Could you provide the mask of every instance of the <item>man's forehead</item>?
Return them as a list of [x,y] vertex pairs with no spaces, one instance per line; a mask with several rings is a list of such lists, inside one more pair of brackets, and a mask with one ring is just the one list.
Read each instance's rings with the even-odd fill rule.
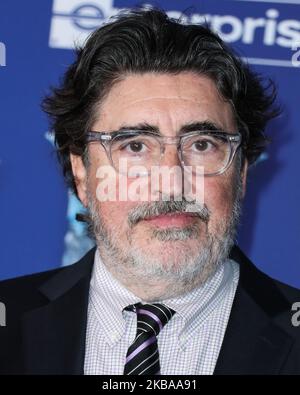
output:
[[214,83],[210,78],[192,73],[179,73],[178,75],[166,74],[147,73],[145,74],[129,75],[120,82],[116,83],[100,105],[98,109],[98,118],[103,127],[113,127],[114,129],[124,123],[128,123],[132,124],[140,122],[148,122],[157,126],[169,123],[178,128],[187,123],[196,122],[209,121],[216,124],[220,129],[233,129],[233,115],[231,105],[222,98],[217,89]]
[[215,82],[210,78],[204,75],[199,75],[192,72],[183,72],[178,74],[162,73],[129,74],[113,86],[108,95],[107,98],[118,99],[130,98],[132,102],[138,101],[159,100],[163,99],[176,100],[180,100],[202,101],[209,98],[219,99],[220,101],[224,101],[217,89]]

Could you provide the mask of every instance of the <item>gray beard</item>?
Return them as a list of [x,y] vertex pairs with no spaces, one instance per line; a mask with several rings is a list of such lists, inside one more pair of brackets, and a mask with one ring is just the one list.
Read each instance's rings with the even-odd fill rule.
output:
[[[136,247],[132,234],[129,230],[126,237],[130,246],[126,250],[120,246],[119,228],[115,227],[107,228],[98,212],[96,198],[90,195],[88,196],[89,222],[89,230],[96,242],[102,260],[108,270],[123,284],[149,284],[149,286],[162,282],[166,285],[164,291],[157,295],[153,295],[148,302],[163,300],[185,294],[204,283],[214,274],[218,266],[226,260],[235,241],[237,227],[241,211],[241,197],[242,183],[239,179],[231,217],[226,220],[222,218],[213,234],[207,231],[197,253],[187,249],[185,241],[192,238],[200,239],[200,231],[198,226],[194,225],[183,228],[156,229],[152,231],[151,238],[166,244],[169,251],[168,264],[164,264],[159,258],[155,258],[148,252]],[[163,202],[168,205],[174,209],[174,202]],[[182,250],[185,254],[179,254]]]

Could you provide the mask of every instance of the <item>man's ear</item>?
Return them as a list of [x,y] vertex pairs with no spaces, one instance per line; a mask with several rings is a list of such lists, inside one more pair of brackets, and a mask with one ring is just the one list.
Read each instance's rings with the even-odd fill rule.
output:
[[87,207],[87,173],[86,168],[80,155],[76,155],[71,153],[70,158],[72,169],[73,174],[75,181],[78,196],[80,200],[85,207]]
[[242,185],[242,198],[244,198],[246,193],[247,173],[248,175],[248,162],[247,158],[244,158],[243,163],[242,170],[241,168]]

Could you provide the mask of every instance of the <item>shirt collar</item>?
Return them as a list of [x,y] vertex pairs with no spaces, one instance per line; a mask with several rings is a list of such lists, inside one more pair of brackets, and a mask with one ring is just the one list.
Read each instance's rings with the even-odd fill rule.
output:
[[[238,281],[238,265],[233,261],[229,259],[219,265],[214,273],[205,283],[186,294],[178,297],[160,301],[177,312],[172,319],[181,320],[182,331],[184,331],[186,341],[192,336],[194,332],[206,319],[226,295],[230,288],[230,286]],[[101,325],[108,343],[113,345],[120,340],[125,330],[125,324],[124,315],[130,312],[123,313],[123,309],[128,305],[143,302],[114,278],[103,263],[98,250],[96,250],[95,257],[95,262],[91,279],[90,303],[94,310],[98,321]]]

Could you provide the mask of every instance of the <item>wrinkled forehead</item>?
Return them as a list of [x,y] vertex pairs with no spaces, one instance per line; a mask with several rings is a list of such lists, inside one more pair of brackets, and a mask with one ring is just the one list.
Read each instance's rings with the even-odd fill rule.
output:
[[214,81],[208,77],[190,72],[175,74],[156,73],[134,74],[125,77],[113,86],[98,108],[94,128],[110,131],[117,130],[125,123],[131,125],[143,123],[152,124],[163,131],[167,129],[173,134],[183,126],[190,123],[208,121],[214,124],[219,128],[225,130],[235,130],[236,127],[232,108],[230,103],[224,100],[218,91]]

